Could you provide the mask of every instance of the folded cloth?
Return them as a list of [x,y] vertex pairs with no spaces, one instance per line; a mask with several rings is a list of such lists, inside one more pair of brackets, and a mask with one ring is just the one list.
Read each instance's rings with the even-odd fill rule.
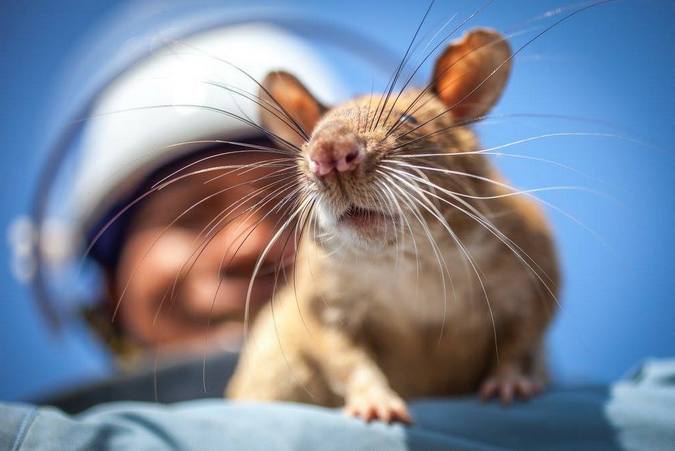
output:
[[626,450],[675,450],[675,358],[666,360],[650,360],[646,362],[633,372],[629,377],[614,384],[611,389],[611,396],[605,408],[606,414],[618,432],[618,439]]
[[339,411],[314,406],[285,403],[234,403],[216,399],[199,400],[165,405],[136,402],[123,402],[103,404],[76,415],[68,415],[55,408],[13,404],[0,404],[0,450],[132,449],[137,450],[328,450],[504,450],[562,450],[675,449],[675,361],[665,362],[648,362],[637,374],[610,387],[553,388],[532,401],[503,407],[495,403],[482,404],[473,397],[411,401],[410,406],[415,425],[408,427],[399,424],[367,423],[345,416]]

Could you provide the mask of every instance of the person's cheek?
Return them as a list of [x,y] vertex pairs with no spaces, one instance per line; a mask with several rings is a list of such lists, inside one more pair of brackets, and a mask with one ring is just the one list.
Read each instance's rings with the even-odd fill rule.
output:
[[223,319],[238,320],[243,319],[243,308],[249,283],[249,277],[236,277],[220,276],[216,267],[216,271],[204,271],[191,275],[185,282],[181,291],[184,293],[185,312],[195,319],[209,319],[215,321]]
[[150,345],[166,341],[172,341],[184,333],[181,319],[176,315],[177,309],[168,308],[174,302],[180,302],[181,293],[177,290],[175,294],[176,299],[166,300],[177,278],[184,261],[189,257],[194,236],[190,233],[177,229],[168,230],[158,229],[150,229],[131,236],[123,252],[118,271],[116,292],[111,300],[113,308],[117,310],[126,330],[139,341]]
[[282,264],[287,264],[294,252],[294,241],[288,234],[283,234],[273,243],[276,227],[279,217],[265,218],[259,215],[249,215],[244,218],[234,220],[211,239],[201,253],[183,283],[184,300],[188,314],[200,317],[242,319],[251,279],[259,260],[261,260],[253,285],[250,298],[250,308],[254,311],[272,295],[275,286],[283,283],[283,277],[275,280],[275,271],[280,270]]

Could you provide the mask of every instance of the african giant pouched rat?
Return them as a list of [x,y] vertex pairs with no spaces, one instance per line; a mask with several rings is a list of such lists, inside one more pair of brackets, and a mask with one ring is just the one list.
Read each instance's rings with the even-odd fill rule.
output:
[[266,76],[260,96],[276,108],[262,108],[263,123],[285,145],[298,149],[297,183],[302,193],[294,219],[303,223],[294,276],[257,318],[226,395],[236,399],[297,401],[333,406],[345,404],[347,412],[365,419],[411,421],[404,400],[413,397],[466,393],[477,389],[484,398],[499,397],[505,403],[515,397],[528,398],[540,389],[545,377],[541,352],[543,335],[557,308],[558,266],[550,230],[537,205],[505,183],[481,150],[469,125],[484,116],[501,95],[510,71],[511,49],[502,37],[492,30],[476,29],[450,45],[436,62],[432,81],[425,89],[408,89],[387,96],[365,95],[331,108],[324,107],[291,75],[280,71]]

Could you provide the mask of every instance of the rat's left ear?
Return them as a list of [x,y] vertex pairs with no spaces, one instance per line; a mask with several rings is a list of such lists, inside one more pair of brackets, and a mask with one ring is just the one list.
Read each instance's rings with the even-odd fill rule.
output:
[[283,71],[276,71],[268,74],[262,83],[264,89],[260,89],[259,98],[265,101],[260,109],[260,113],[263,125],[270,131],[285,140],[299,147],[305,141],[297,129],[298,124],[306,134],[310,136],[316,124],[326,109],[305,87],[295,76]]
[[509,75],[511,64],[511,50],[509,45],[501,35],[495,31],[487,29],[476,29],[468,33],[461,39],[450,44],[437,61],[434,70],[434,92],[452,112],[455,119],[468,119],[480,117],[487,113],[501,96]]

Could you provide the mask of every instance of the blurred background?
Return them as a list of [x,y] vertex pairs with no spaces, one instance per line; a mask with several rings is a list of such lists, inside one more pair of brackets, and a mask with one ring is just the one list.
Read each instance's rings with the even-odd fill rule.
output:
[[[533,136],[552,135],[513,146],[512,153],[555,161],[555,165],[529,159],[495,158],[513,184],[522,188],[569,185],[588,187],[589,191],[550,191],[540,196],[557,207],[548,211],[556,233],[564,271],[563,306],[548,339],[554,376],[561,382],[606,382],[616,379],[643,359],[675,355],[675,279],[672,275],[675,217],[673,206],[675,158],[673,143],[675,65],[672,61],[675,48],[671,29],[675,14],[673,1],[621,1],[608,2],[574,15],[518,53],[509,86],[493,114],[513,116],[477,126],[484,147],[498,146]],[[158,25],[176,1],[33,1],[6,0],[0,3],[0,142],[2,165],[0,228],[6,237],[0,256],[0,400],[26,400],[62,388],[108,377],[116,368],[107,350],[82,324],[72,324],[59,335],[51,333],[34,302],[32,292],[14,276],[11,223],[28,212],[49,149],[64,124],[64,109],[86,94],[83,81],[115,57],[115,50],[142,32],[133,26],[149,20]],[[218,1],[219,8],[236,13],[251,11],[274,15],[277,11],[338,24],[373,37],[402,55],[426,7],[420,3],[351,1],[329,2],[290,1],[270,2]],[[544,29],[566,14],[545,15],[560,8],[570,11],[586,3],[525,0],[517,2],[493,1],[468,26],[489,26],[502,31],[531,30],[514,38],[514,50]],[[460,19],[485,2],[438,1],[432,12],[429,25],[438,27],[457,12]],[[342,73],[364,92],[387,81],[346,70]],[[180,3],[183,9],[197,9],[211,2]],[[108,53],[92,53],[92,48],[106,48]],[[427,79],[430,67],[424,66],[422,80]]]

